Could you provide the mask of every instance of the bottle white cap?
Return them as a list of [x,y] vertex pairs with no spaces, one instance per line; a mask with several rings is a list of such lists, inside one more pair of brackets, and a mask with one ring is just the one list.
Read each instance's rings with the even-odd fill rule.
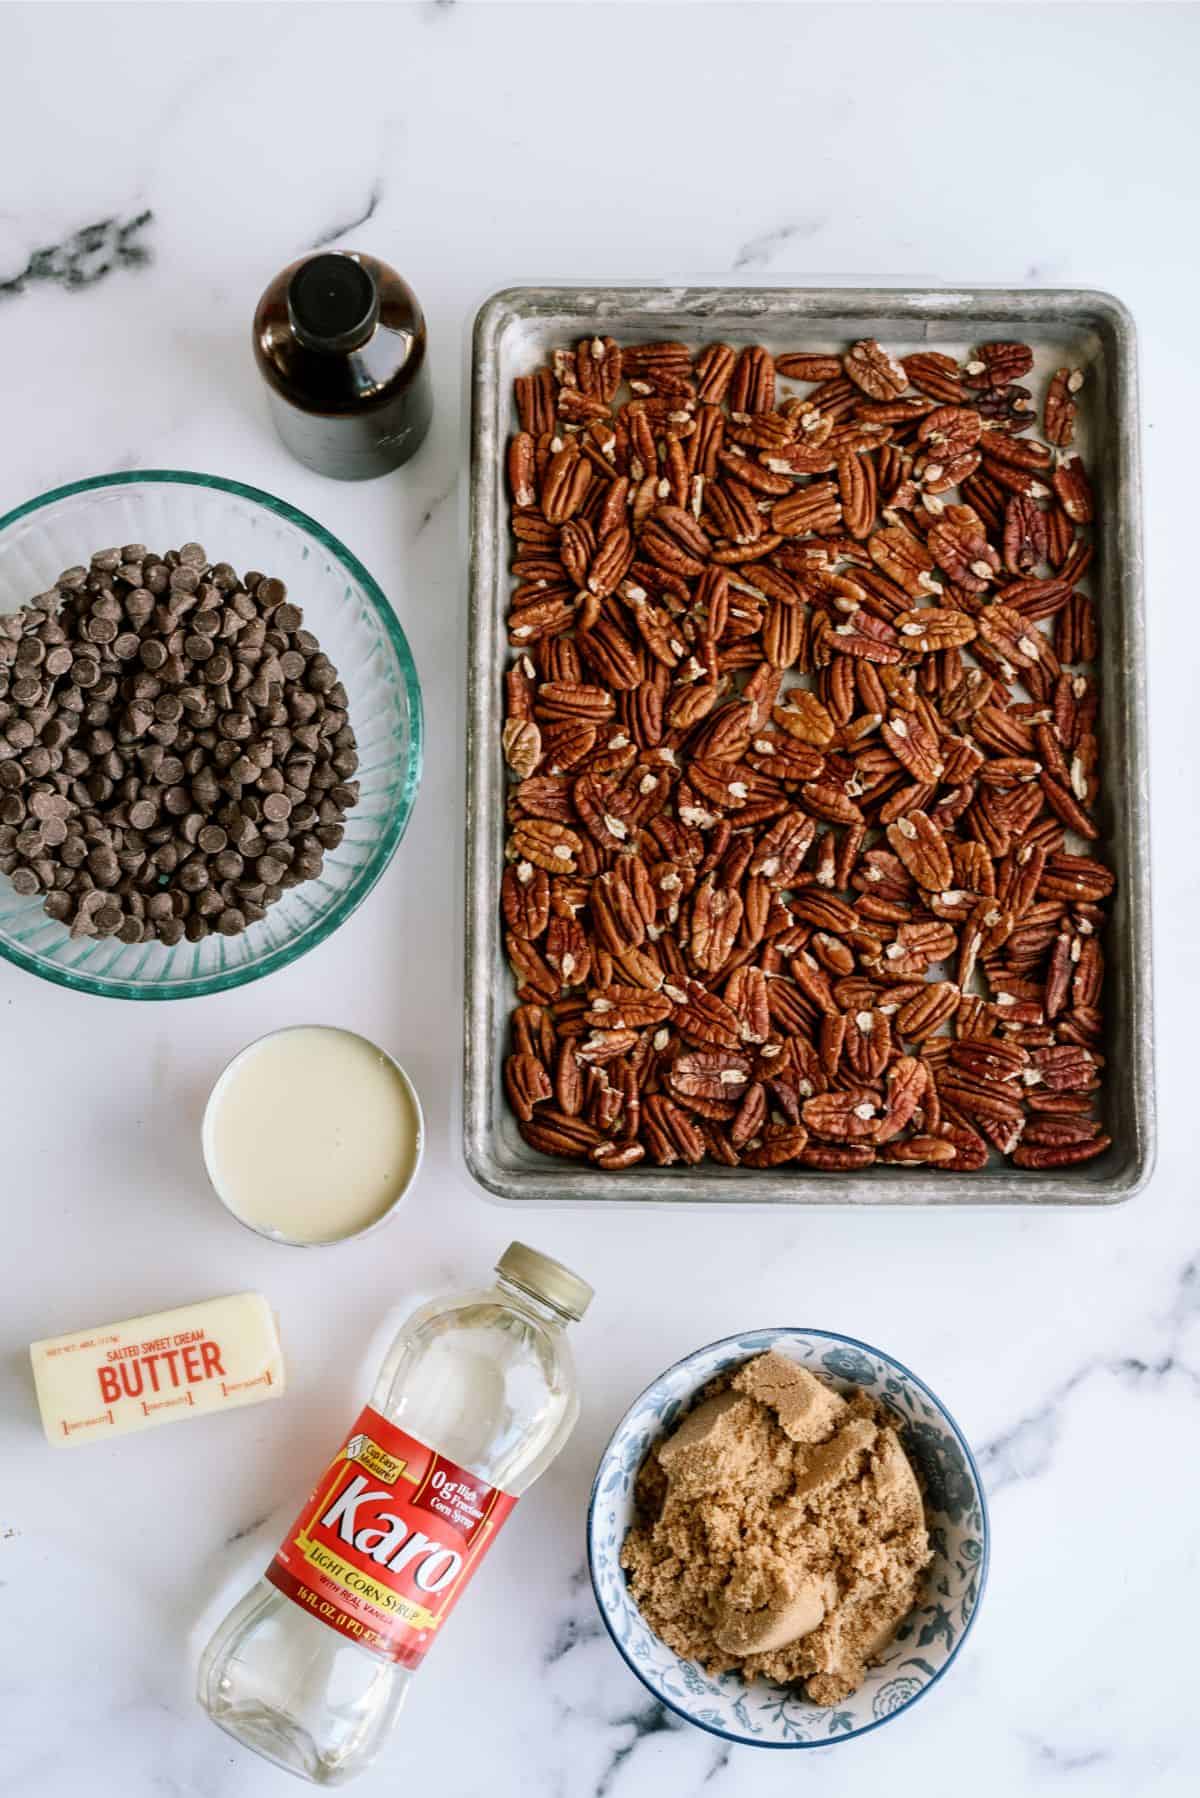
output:
[[496,1264],[496,1271],[528,1293],[577,1321],[582,1318],[594,1295],[594,1290],[588,1283],[557,1261],[519,1242],[512,1242]]

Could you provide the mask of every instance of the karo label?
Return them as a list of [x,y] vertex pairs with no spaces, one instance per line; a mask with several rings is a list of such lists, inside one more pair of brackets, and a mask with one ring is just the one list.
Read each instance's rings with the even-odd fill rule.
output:
[[289,1598],[332,1628],[407,1667],[417,1666],[516,1500],[415,1439],[367,1405],[302,1510],[267,1571],[266,1578]]

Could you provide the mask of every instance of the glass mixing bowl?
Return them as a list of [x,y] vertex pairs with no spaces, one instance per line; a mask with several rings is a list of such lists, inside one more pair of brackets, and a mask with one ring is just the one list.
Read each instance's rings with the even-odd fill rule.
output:
[[59,487],[0,517],[0,613],[13,611],[100,548],[139,541],[162,553],[190,541],[202,543],[213,560],[229,560],[241,574],[254,567],[283,580],[348,690],[350,719],[358,739],[360,800],[347,817],[344,841],[326,856],[321,876],[291,889],[240,937],[210,936],[199,943],[124,945],[116,939],[76,938],[43,912],[41,895],[24,899],[0,874],[0,955],[24,969],[76,991],[118,998],[162,1000],[229,990],[286,966],[328,937],[348,918],[380,878],[404,834],[419,782],[422,760],[422,710],[418,677],[406,638],[382,590],[348,549],[314,520],[277,497],[238,482],[187,471],[152,470],[98,477]]

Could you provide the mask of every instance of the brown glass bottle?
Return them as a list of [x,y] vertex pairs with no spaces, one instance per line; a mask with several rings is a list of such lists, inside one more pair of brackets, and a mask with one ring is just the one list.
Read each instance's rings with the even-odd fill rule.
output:
[[255,358],[267,385],[274,423],[285,445],[306,466],[337,479],[368,479],[391,471],[412,457],[427,432],[432,412],[425,323],[416,296],[395,270],[376,258],[357,252],[320,252],[287,266],[265,290],[256,310],[253,331]]

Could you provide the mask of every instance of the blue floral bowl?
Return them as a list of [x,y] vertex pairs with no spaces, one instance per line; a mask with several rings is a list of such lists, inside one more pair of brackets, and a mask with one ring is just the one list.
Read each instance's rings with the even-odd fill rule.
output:
[[[821,1330],[782,1327],[728,1337],[688,1355],[653,1382],[634,1402],[611,1437],[594,1480],[587,1525],[590,1574],[602,1618],[619,1652],[652,1694],[685,1719],[731,1742],[769,1748],[817,1748],[865,1734],[902,1713],[942,1678],[962,1647],[976,1616],[986,1581],[989,1553],[989,1525],[982,1481],[966,1441],[950,1414],[924,1383],[894,1359],[862,1342]],[[748,1683],[735,1673],[713,1676],[673,1652],[648,1628],[631,1596],[618,1557],[633,1516],[635,1477],[650,1447],[679,1421],[700,1389],[718,1374],[772,1348],[831,1380],[842,1390],[862,1386],[892,1412],[908,1454],[923,1476],[933,1555],[924,1601],[901,1627],[885,1655],[855,1694],[833,1709],[819,1707],[792,1690],[761,1679]]]

